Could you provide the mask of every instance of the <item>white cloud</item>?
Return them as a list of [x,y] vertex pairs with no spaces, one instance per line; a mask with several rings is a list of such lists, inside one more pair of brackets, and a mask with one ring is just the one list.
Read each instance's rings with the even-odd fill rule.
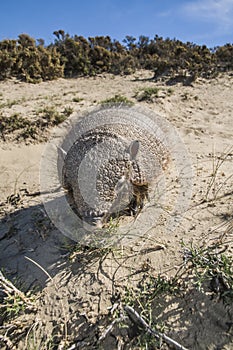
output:
[[181,11],[184,15],[200,21],[203,21],[214,24],[221,30],[225,32],[230,30],[233,26],[233,0],[198,0],[196,1],[192,1],[182,6]]

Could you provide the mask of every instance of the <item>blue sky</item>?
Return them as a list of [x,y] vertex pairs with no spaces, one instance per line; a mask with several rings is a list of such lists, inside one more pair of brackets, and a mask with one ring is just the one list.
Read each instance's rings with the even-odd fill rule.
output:
[[157,34],[165,38],[176,38],[185,42],[189,41],[199,44],[205,44],[211,47],[233,42],[233,0],[62,0],[1,0],[0,7],[0,40],[7,38],[14,39],[21,33],[26,33],[35,38],[43,38],[48,43],[54,40],[53,31],[62,29],[72,35],[74,34],[86,36],[109,35],[114,39],[121,40],[127,35],[139,36],[143,34],[152,38]]

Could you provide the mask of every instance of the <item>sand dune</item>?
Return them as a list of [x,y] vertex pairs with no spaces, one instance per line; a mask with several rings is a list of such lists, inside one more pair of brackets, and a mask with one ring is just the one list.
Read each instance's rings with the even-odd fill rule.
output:
[[[158,222],[151,226],[150,234],[126,247],[118,247],[111,251],[93,251],[81,248],[71,255],[74,244],[54,227],[44,211],[38,192],[40,188],[39,177],[41,156],[47,141],[40,136],[18,141],[14,133],[8,133],[0,143],[0,211],[1,215],[0,230],[0,267],[11,281],[20,281],[24,292],[35,287],[41,290],[36,305],[37,309],[21,315],[11,321],[13,325],[17,325],[18,331],[9,331],[7,336],[13,345],[12,349],[28,349],[34,335],[37,348],[48,349],[51,338],[60,350],[64,348],[64,324],[67,328],[67,338],[70,345],[77,343],[77,349],[93,349],[99,347],[105,349],[141,349],[132,343],[132,334],[114,329],[108,333],[101,344],[93,345],[110,323],[109,310],[115,302],[120,303],[120,296],[126,286],[134,287],[146,277],[160,275],[170,278],[175,275],[184,258],[181,241],[188,245],[210,246],[222,239],[221,246],[226,248],[226,255],[231,256],[233,252],[232,210],[233,182],[232,170],[233,152],[232,137],[233,75],[225,74],[209,81],[200,79],[190,86],[177,85],[169,86],[162,82],[154,82],[150,72],[139,71],[132,75],[124,76],[103,75],[89,78],[65,79],[33,85],[13,80],[0,82],[0,114],[10,117],[15,113],[34,121],[38,110],[52,106],[61,113],[65,108],[73,108],[73,115],[82,113],[116,94],[124,96],[135,103],[145,106],[167,119],[178,133],[189,154],[194,174],[191,200],[180,225],[169,235],[163,226],[167,217],[164,213]],[[165,325],[165,332],[189,349],[233,349],[232,324],[233,320],[232,305],[224,305],[219,296],[208,288],[203,291],[187,283],[187,292],[182,295],[168,295],[153,306],[153,314],[158,323]],[[149,87],[158,87],[158,94],[149,101],[137,102],[137,92]],[[48,276],[30,261],[24,259],[25,255],[36,261],[51,274],[53,280],[47,280]],[[4,350],[8,348],[4,339],[0,338]],[[0,327],[0,333],[4,334],[4,329]],[[44,134],[49,137],[50,129]],[[118,345],[125,341],[125,347]],[[142,218],[139,224],[143,227]]]

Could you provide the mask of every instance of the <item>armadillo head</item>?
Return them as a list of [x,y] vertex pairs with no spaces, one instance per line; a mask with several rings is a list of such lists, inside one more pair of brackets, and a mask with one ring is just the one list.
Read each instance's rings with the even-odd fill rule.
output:
[[120,213],[123,209],[125,213],[129,213],[135,216],[143,207],[145,199],[148,199],[148,183],[139,163],[136,158],[138,153],[140,144],[138,140],[134,140],[136,141],[132,141],[126,152],[129,154],[129,159],[123,164],[120,162],[116,162],[119,170],[119,174],[123,174],[118,179],[113,192],[112,190],[113,198],[112,205],[108,214],[104,215],[104,220],[110,216],[110,213],[114,214]]

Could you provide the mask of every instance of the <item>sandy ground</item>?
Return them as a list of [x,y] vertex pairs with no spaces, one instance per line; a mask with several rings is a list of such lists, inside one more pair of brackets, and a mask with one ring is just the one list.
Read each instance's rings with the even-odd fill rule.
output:
[[[1,215],[0,230],[0,266],[9,279],[25,290],[39,290],[36,311],[30,311],[12,320],[13,330],[7,333],[12,342],[12,349],[63,349],[65,338],[78,349],[130,349],[130,340],[125,346],[121,341],[129,338],[129,334],[109,332],[101,343],[94,343],[108,326],[109,311],[119,297],[125,286],[135,286],[146,275],[172,277],[183,262],[181,240],[188,244],[209,245],[223,237],[223,242],[227,247],[227,254],[232,255],[233,249],[233,233],[229,226],[232,221],[232,194],[233,183],[232,170],[233,150],[232,141],[233,75],[224,75],[209,81],[200,79],[191,86],[183,86],[179,84],[168,86],[161,82],[153,82],[151,72],[140,71],[132,75],[123,77],[119,76],[105,75],[93,78],[65,79],[33,85],[11,80],[0,83],[0,98],[1,112],[9,116],[15,113],[20,113],[28,118],[35,118],[36,111],[47,106],[54,106],[59,110],[72,106],[74,113],[81,113],[116,94],[120,94],[137,103],[135,95],[138,90],[157,86],[159,90],[158,96],[151,103],[139,102],[166,118],[178,132],[189,153],[194,175],[192,188],[193,194],[187,210],[179,227],[170,234],[166,233],[161,224],[151,228],[150,240],[137,241],[126,247],[116,247],[112,250],[90,250],[77,247],[73,256],[74,243],[59,232],[46,215],[38,192],[40,188],[39,177],[41,156],[45,147],[45,142],[40,143],[28,140],[26,144],[22,142],[18,143],[12,138],[0,142],[0,211]],[[158,323],[163,323],[168,334],[189,349],[222,349],[229,350],[233,348],[233,318],[232,305],[224,305],[222,301],[192,287],[186,294],[180,297],[170,297],[161,301],[160,305],[154,305],[153,314]],[[25,255],[40,264],[50,275],[51,279],[31,261],[27,260]],[[81,98],[80,102],[74,102],[73,98]],[[1,348],[8,348],[4,341]],[[167,349],[166,345],[162,345],[162,349]]]

